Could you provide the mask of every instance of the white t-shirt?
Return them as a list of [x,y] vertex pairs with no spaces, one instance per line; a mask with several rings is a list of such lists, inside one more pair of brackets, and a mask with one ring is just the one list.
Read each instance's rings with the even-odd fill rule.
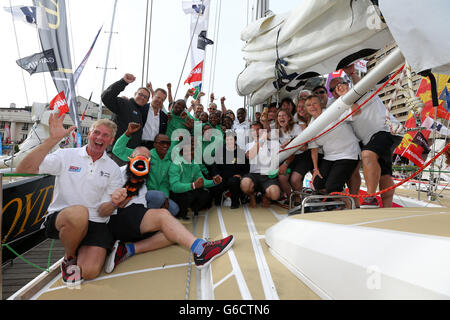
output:
[[236,120],[233,125],[232,130],[234,130],[236,134],[237,138],[236,142],[239,147],[243,150],[244,150],[246,145],[248,144],[250,131],[250,125],[247,120],[241,123],[240,123]]
[[[390,132],[389,126],[385,124],[386,115],[386,109],[383,103],[379,97],[376,94],[368,103],[361,108],[361,113],[352,116],[353,120],[351,124],[358,139],[365,145],[369,142],[372,136],[376,133],[382,131]],[[363,96],[359,99],[359,103],[364,102],[373,92],[368,92]],[[347,114],[352,111],[348,111]]]
[[159,132],[160,116],[159,109],[156,116],[154,115],[154,111],[150,104],[146,122],[143,128],[142,139],[143,140],[150,141],[154,141],[154,140],[156,136]]
[[[268,140],[260,144],[258,153],[253,159],[249,159],[250,165],[250,173],[258,173],[264,175],[268,175],[270,171],[279,167],[279,163],[278,158],[272,159],[272,154],[278,155],[279,147],[278,141],[272,141]],[[246,145],[246,153],[255,146],[256,142],[257,141],[253,141]]]
[[[325,160],[334,161],[345,159],[359,160],[360,149],[358,140],[354,133],[350,124],[351,120],[351,117],[337,126],[331,131],[308,143],[308,148],[310,149],[322,147]],[[327,130],[344,117],[343,115],[337,120],[332,122],[322,132]],[[314,120],[312,118],[311,124]]]
[[[130,206],[132,204],[141,204],[147,207],[147,202],[145,197],[146,195],[147,190],[146,183],[144,183],[139,190],[138,195],[134,196],[130,200],[125,206],[126,207]],[[127,180],[127,176],[126,171],[127,165],[123,165],[125,166],[120,167],[122,182],[122,187],[124,186]],[[115,210],[113,214],[117,214],[117,210]]]
[[110,217],[100,217],[98,213],[98,208],[100,204],[110,201],[112,192],[117,189],[123,186],[120,170],[118,166],[105,152],[101,158],[94,162],[90,156],[86,153],[86,146],[80,148],[76,148],[60,149],[46,156],[40,166],[39,171],[40,174],[50,174],[56,176],[53,197],[53,199],[48,209],[49,214],[61,210],[70,206],[81,205],[89,208],[89,221],[107,223]]
[[[297,124],[294,124],[294,125],[291,131],[286,133],[280,128],[279,131],[279,136],[280,148],[282,147],[280,146],[288,141],[289,141],[298,136],[302,132],[302,128]],[[300,154],[304,152],[300,150],[299,150],[294,154]]]

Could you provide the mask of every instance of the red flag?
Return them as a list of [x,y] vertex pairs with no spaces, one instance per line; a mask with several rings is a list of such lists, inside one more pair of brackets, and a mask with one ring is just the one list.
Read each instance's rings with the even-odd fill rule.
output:
[[[425,103],[425,107],[423,109],[421,113],[421,121],[423,122],[427,116],[434,119],[435,111],[432,100],[431,87],[431,83],[428,77],[424,77],[421,82],[417,91],[417,96],[421,98],[421,100]],[[444,107],[443,108],[444,100],[437,106],[436,116],[443,119],[450,120],[450,113],[446,111]]]
[[58,116],[62,116],[61,115],[69,112],[69,108],[67,102],[64,92],[65,91],[62,91],[56,95],[50,103],[50,110],[54,110],[56,106],[56,108],[60,111],[59,112]]
[[184,84],[190,84],[193,82],[200,82],[202,81],[203,65],[203,61],[201,61],[190,73],[188,77],[185,81]]
[[422,166],[424,164],[424,160],[422,159],[422,155],[425,149],[428,153],[429,149],[427,139],[421,132],[413,131],[415,132],[410,132],[406,133],[403,139],[399,145],[394,152],[394,154],[398,154],[408,159],[418,166]]

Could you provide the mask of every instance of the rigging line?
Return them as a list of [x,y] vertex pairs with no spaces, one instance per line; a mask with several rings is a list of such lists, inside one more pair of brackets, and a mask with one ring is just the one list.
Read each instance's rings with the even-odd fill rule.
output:
[[152,28],[152,20],[153,4],[153,0],[151,0],[150,14],[149,29],[148,43],[147,56],[147,60],[146,79],[146,83],[150,82],[149,81],[148,77],[149,71],[150,51],[151,36]]
[[[46,73],[44,71],[42,74],[44,86],[45,90],[46,100],[47,101],[51,100],[49,99],[48,90],[46,82],[46,75],[45,77]],[[36,26],[36,33],[38,44],[38,46],[40,46],[40,42],[39,33],[37,25]]]
[[217,30],[218,26],[218,16],[220,9],[221,4],[221,0],[220,1],[215,11],[214,26],[214,40],[215,42],[213,47],[213,51],[211,55],[211,66],[209,74],[209,83],[207,95],[209,97],[211,92],[214,92],[214,87],[213,82],[214,84],[213,75],[213,70],[215,63],[215,54],[217,51],[217,40],[218,34]]
[[192,32],[192,34],[187,52],[182,69],[180,75],[175,93],[174,97],[174,101],[176,101],[176,98],[180,83],[183,72],[184,71],[188,56],[189,56],[189,52],[192,45],[192,41],[197,27],[200,15],[198,15],[197,18],[196,23]]
[[[17,33],[15,24],[14,17],[12,10],[12,5],[11,0],[9,0],[11,17],[13,24],[14,33],[15,37],[16,44],[19,57],[20,60],[21,58],[20,50],[18,42]],[[25,79],[24,75],[24,71],[25,70],[21,69],[22,78],[24,86],[25,93],[27,104],[28,105],[30,105],[28,97],[28,94]]]
[[147,32],[148,16],[149,0],[147,0],[146,10],[145,29],[144,40],[144,44],[142,68],[141,87],[145,86],[144,85],[144,69],[146,54],[146,50]]
[[[71,54],[73,59],[73,63],[77,62],[76,61],[75,52],[75,43],[73,39],[72,24],[71,12],[70,8],[70,4],[69,4],[68,3],[67,9],[69,20],[70,38],[71,38],[72,46],[73,50],[71,50]],[[79,85],[75,84],[76,89],[77,91],[78,86]],[[70,3],[70,0],[69,2]]]
[[214,93],[215,75],[215,73],[217,61],[218,43],[220,27],[221,9],[222,0],[219,0],[218,20],[217,21],[217,32],[215,29],[216,35],[215,41],[216,39],[215,46],[214,55],[212,67],[212,82],[211,87]]

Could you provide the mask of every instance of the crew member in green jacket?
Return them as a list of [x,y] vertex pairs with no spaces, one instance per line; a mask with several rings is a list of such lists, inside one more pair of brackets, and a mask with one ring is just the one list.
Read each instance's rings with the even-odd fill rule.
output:
[[182,99],[178,99],[174,104],[169,115],[169,120],[167,129],[166,134],[172,142],[172,146],[173,146],[179,143],[179,136],[173,136],[173,132],[178,129],[183,129],[187,130],[191,132],[194,126],[194,119],[186,110],[186,102]]
[[[200,165],[195,163],[194,154],[195,138],[191,137],[191,142],[190,147],[185,145],[180,152],[181,156],[173,161],[169,169],[169,179],[171,192],[170,196],[178,205],[180,209],[178,217],[188,221],[189,219],[187,212],[190,207],[196,216],[199,211],[207,208],[211,206],[212,198],[211,193],[205,188],[209,188],[221,183],[222,179],[220,175],[216,176],[211,180],[206,179],[201,172]],[[185,148],[186,152],[182,152]]]
[[[175,217],[179,211],[178,205],[173,200],[169,199],[170,194],[169,175],[169,168],[171,164],[170,151],[169,153],[170,142],[169,138],[163,134],[159,134],[155,136],[154,143],[154,148],[149,151],[150,158],[150,173],[146,184],[147,188],[146,199],[148,209],[159,208],[165,208],[169,210]],[[126,146],[133,133],[139,130],[140,125],[137,123],[131,122],[123,135],[119,137],[114,146],[112,152],[119,158],[124,161],[128,161],[128,157],[132,154],[133,150]]]

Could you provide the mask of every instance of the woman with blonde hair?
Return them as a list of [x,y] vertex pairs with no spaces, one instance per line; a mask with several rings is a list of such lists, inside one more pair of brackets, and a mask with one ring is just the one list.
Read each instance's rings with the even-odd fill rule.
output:
[[[303,178],[309,170],[310,171],[313,167],[310,152],[307,148],[307,145],[303,145],[291,156],[280,165],[278,172],[278,177],[280,185],[283,191],[289,199],[292,190],[301,191],[303,183]],[[303,129],[299,124],[295,123],[291,114],[285,110],[281,109],[277,113],[275,127],[278,131],[279,135],[280,150],[282,150],[296,137],[301,133]]]

